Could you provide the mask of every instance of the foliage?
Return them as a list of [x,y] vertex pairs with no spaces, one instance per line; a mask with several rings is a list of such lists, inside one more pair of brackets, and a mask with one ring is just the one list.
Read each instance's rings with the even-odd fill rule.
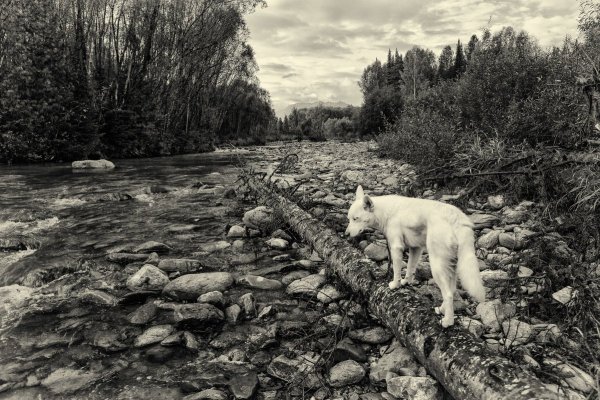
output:
[[359,116],[360,130],[361,135],[377,134],[384,128],[386,121],[392,121],[402,113],[403,99],[402,94],[390,87],[386,87],[374,90],[366,97]]

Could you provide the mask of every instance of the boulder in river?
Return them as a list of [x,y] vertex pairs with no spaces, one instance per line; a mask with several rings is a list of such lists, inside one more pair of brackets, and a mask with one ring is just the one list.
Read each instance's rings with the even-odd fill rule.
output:
[[267,231],[274,230],[271,228],[275,228],[273,225],[274,219],[273,215],[273,211],[271,208],[264,206],[260,206],[246,212],[243,217],[243,223],[247,226],[251,228],[255,228],[263,231]]
[[168,283],[163,290],[163,294],[168,297],[178,300],[195,300],[201,295],[213,291],[224,291],[232,285],[234,281],[232,274],[225,272],[212,272],[208,273],[201,273],[184,275]]
[[86,160],[72,161],[72,169],[114,169],[115,165],[114,163],[105,159],[101,159],[99,160]]
[[171,248],[166,244],[154,241],[148,241],[138,246],[134,249],[134,253],[152,253],[154,252],[160,254],[166,254],[170,252]]
[[153,290],[160,291],[170,282],[168,276],[160,269],[150,264],[146,264],[135,273],[127,279],[127,286],[131,291],[142,290]]

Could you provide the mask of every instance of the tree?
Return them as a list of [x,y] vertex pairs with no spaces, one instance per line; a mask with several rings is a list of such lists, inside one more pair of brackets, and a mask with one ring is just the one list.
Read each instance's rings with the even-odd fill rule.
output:
[[428,87],[434,82],[436,70],[435,61],[435,54],[430,50],[423,49],[419,47],[414,47],[407,52],[404,61],[404,70],[402,74],[402,78],[404,85],[404,91],[406,95],[416,99],[418,93]]
[[456,77],[459,77],[463,75],[466,70],[467,62],[465,58],[462,45],[460,41],[461,40],[458,40],[454,65],[454,73]]
[[467,51],[466,55],[467,59],[467,62],[470,62],[472,54],[476,49],[479,42],[477,35],[473,34],[470,39],[467,46]]
[[359,86],[364,96],[368,95],[375,90],[376,90],[385,86],[385,76],[382,64],[377,58],[374,63],[366,67],[364,70],[359,83]]
[[402,96],[400,92],[391,87],[384,87],[373,91],[365,97],[359,118],[360,124],[360,131],[361,135],[376,135],[382,130],[386,122],[391,122],[401,115],[403,104]]
[[438,63],[438,74],[439,78],[445,80],[449,79],[453,79],[456,75],[455,76],[454,55],[451,46],[445,46],[440,55]]

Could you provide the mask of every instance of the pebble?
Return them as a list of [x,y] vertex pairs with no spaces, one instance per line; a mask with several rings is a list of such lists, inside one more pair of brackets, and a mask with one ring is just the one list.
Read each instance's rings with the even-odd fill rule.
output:
[[174,330],[173,326],[165,324],[166,325],[159,325],[151,327],[146,330],[134,340],[134,347],[142,347],[161,342],[163,340],[171,334]]
[[285,292],[290,295],[301,295],[314,296],[317,294],[317,290],[326,282],[326,276],[319,274],[312,274],[300,279],[294,281],[289,284]]
[[385,328],[380,326],[376,326],[374,327],[370,327],[349,331],[348,335],[351,339],[359,341],[364,343],[375,344],[382,344],[387,342],[394,336],[391,332]]
[[246,275],[237,279],[236,284],[254,289],[267,290],[278,290],[283,288],[283,283],[277,280],[265,278],[260,276],[250,275]]
[[387,391],[394,396],[398,398],[402,398],[418,400],[441,400],[443,397],[443,393],[437,381],[430,377],[397,376],[386,379]]
[[211,272],[207,273],[201,273],[184,275],[172,281],[165,286],[163,290],[163,295],[179,300],[195,300],[201,295],[213,291],[224,291],[232,285],[234,281],[232,274],[225,272]]
[[170,281],[168,276],[160,269],[150,264],[146,264],[135,273],[127,279],[126,286],[132,291],[142,290],[161,291]]
[[224,305],[224,296],[222,292],[218,291],[210,291],[212,292],[205,293],[199,296],[197,300],[197,302],[201,303],[205,303],[212,304],[216,306],[220,306]]
[[171,247],[163,243],[158,242],[154,241],[148,241],[134,248],[133,251],[135,253],[150,253],[154,252],[160,254],[167,254],[172,250]]
[[493,331],[499,331],[501,324],[505,319],[513,316],[516,311],[515,305],[507,303],[503,303],[498,299],[488,301],[478,304],[476,308],[476,312],[481,318],[481,322],[489,329]]
[[364,250],[365,256],[372,260],[377,261],[382,261],[388,259],[388,250],[386,245],[378,243],[370,243]]
[[360,364],[353,360],[346,360],[334,365],[329,372],[329,382],[332,387],[343,387],[359,383],[365,376],[366,372],[365,370]]

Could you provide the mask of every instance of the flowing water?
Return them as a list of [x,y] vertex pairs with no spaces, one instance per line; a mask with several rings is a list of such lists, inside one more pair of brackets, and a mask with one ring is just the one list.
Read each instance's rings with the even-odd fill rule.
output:
[[167,242],[173,246],[173,256],[192,254],[199,244],[221,235],[223,231],[222,211],[215,202],[214,188],[234,182],[236,176],[231,153],[216,153],[160,158],[116,161],[117,168],[113,170],[72,170],[69,164],[59,164],[0,167],[0,283],[4,285],[21,281],[33,270],[76,265],[82,258],[93,258],[118,248],[151,240]]

